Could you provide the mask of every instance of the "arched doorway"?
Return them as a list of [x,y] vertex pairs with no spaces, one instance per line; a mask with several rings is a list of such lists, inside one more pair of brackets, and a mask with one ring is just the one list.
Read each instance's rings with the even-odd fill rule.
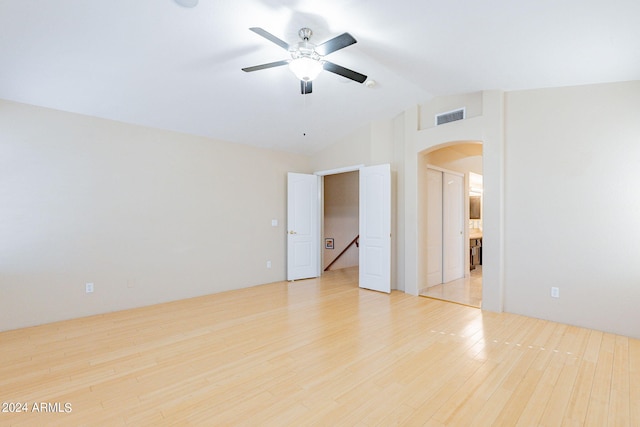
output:
[[[418,169],[419,263],[419,295],[426,296],[481,308],[482,300],[482,216],[481,212],[482,200],[482,143],[478,141],[457,141],[436,146],[420,153]],[[474,205],[473,216],[470,207],[470,201],[480,201],[477,213]]]

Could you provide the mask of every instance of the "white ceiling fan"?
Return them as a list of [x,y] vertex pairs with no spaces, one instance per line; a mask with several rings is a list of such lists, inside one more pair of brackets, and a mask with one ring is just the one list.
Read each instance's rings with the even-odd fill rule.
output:
[[324,59],[326,55],[356,43],[355,38],[348,33],[344,33],[319,45],[315,45],[309,41],[312,35],[312,30],[308,28],[303,28],[299,30],[298,34],[302,40],[293,46],[289,44],[263,29],[258,27],[252,27],[250,30],[283,48],[290,53],[291,59],[284,60],[243,68],[244,72],[251,72],[281,66],[288,65],[291,70],[301,82],[301,94],[308,94],[312,92],[312,81],[324,70],[337,74],[362,84],[367,80],[367,76],[333,63]]

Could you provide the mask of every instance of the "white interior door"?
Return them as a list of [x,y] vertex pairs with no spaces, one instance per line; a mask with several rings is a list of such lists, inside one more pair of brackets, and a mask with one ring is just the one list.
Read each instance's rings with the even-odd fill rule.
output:
[[359,262],[359,287],[389,293],[391,289],[390,278],[390,248],[391,240],[390,235],[391,229],[390,164],[381,165],[361,168],[359,175],[360,182],[359,191],[359,229],[360,239]]
[[444,172],[443,177],[442,197],[443,215],[442,227],[443,242],[443,284],[464,277],[464,193],[464,180],[463,176]]
[[320,276],[320,261],[319,256],[320,252],[319,199],[319,177],[315,175],[288,173],[288,182],[287,191],[288,195],[287,216],[287,280],[295,280]]
[[443,256],[442,221],[443,217],[442,194],[442,172],[431,169],[427,169],[427,287],[434,286],[442,283],[443,277]]

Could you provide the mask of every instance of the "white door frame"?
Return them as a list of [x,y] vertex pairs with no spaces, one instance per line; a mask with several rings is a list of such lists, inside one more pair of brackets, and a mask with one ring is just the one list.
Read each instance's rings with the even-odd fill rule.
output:
[[[324,185],[324,177],[326,176],[358,171],[365,165],[360,164],[358,165],[348,166],[334,169],[318,171],[314,172],[314,175],[321,177],[319,187],[320,200],[319,207],[320,210],[319,215],[320,228],[319,235],[324,236],[324,198],[325,194]],[[322,240],[321,238],[318,262],[319,266],[324,265],[322,245]],[[322,268],[320,268],[321,274],[325,273]]]
[[358,165],[350,166],[339,168],[329,170],[319,171],[314,172],[314,175],[323,176],[332,175],[349,172],[355,171],[359,171],[363,166],[364,168],[364,164],[360,164]]

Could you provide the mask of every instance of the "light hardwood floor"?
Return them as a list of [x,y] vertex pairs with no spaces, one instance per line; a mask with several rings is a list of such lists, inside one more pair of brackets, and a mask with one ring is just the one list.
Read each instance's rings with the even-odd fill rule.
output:
[[439,299],[458,303],[480,308],[482,303],[482,266],[478,266],[473,270],[471,270],[470,275],[467,277],[449,282],[445,284],[436,285],[425,289],[420,295],[426,297]]
[[[2,402],[29,402],[27,413],[0,413],[0,425],[32,426],[119,425],[149,426],[288,425],[358,426],[377,425],[530,426],[545,425],[640,426],[640,340],[515,315],[484,312],[475,308],[393,292],[389,295],[356,288],[357,270],[330,271],[320,279],[277,283],[181,301],[0,333],[0,392]],[[32,404],[41,402],[71,406],[68,413],[32,412]]]

